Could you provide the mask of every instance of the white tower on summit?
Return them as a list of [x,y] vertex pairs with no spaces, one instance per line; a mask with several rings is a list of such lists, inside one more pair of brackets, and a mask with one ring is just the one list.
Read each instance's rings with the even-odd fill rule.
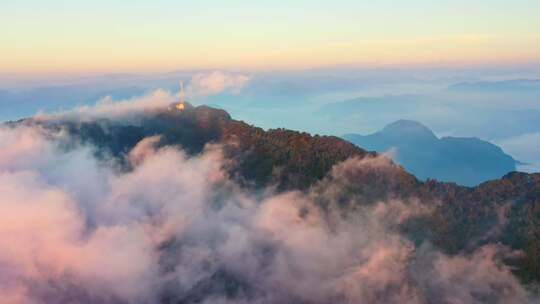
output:
[[184,103],[185,102],[185,98],[184,85],[183,81],[179,81],[180,88],[179,97],[180,100],[179,101],[180,103]]
[[179,102],[180,103],[176,104],[176,108],[181,111],[185,109],[185,97],[184,86],[183,81],[179,81],[180,88],[179,97]]

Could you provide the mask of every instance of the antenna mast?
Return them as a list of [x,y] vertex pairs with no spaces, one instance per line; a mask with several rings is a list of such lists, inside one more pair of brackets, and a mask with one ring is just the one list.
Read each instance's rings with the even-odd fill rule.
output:
[[179,95],[180,103],[184,103],[185,100],[184,85],[183,81],[179,81],[180,87],[180,91]]

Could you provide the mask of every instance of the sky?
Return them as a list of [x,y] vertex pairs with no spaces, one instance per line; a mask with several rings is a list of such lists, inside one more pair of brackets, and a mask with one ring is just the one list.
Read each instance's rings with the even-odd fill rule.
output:
[[2,0],[0,14],[0,73],[22,74],[90,72],[151,72],[181,69],[226,68],[266,70],[277,69],[298,69],[331,66],[362,66],[413,65],[442,66],[525,65],[540,63],[540,2],[535,0],[428,1],[424,0],[396,1],[303,0],[287,1],[212,1],[208,0],[190,1],[158,0],[154,1],[126,0],[109,1],[27,0]]

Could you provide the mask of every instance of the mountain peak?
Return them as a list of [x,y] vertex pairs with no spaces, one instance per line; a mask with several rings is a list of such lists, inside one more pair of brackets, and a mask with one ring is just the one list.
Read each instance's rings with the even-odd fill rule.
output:
[[194,107],[189,102],[185,101],[181,101],[181,102],[172,103],[169,107],[169,110],[172,111],[179,111],[181,112],[185,110],[193,109]]
[[459,184],[471,186],[490,180],[498,178],[511,171],[515,171],[515,161],[499,147],[491,143],[476,138],[444,137],[440,139],[427,127],[415,121],[407,120],[399,120],[386,126],[383,130],[367,136],[350,134],[343,137],[365,149],[383,152],[393,147],[397,152],[394,160],[421,179],[435,178],[442,181],[455,182]]
[[437,138],[435,134],[426,126],[416,121],[410,120],[406,120],[402,119],[394,122],[385,126],[381,132],[383,134],[388,136],[411,137],[422,139],[436,140]]

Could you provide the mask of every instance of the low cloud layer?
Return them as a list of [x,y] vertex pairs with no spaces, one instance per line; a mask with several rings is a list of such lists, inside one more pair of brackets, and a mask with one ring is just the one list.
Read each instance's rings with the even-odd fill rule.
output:
[[518,160],[526,164],[518,166],[518,170],[526,172],[540,172],[540,132],[538,133],[528,133],[518,136],[505,139],[497,142],[503,149],[514,156]]
[[499,262],[502,257],[518,254],[500,246],[488,245],[468,254],[449,256],[428,244],[416,245],[400,232],[399,225],[410,218],[431,212],[430,208],[419,203],[391,200],[360,207],[345,219],[335,208],[321,209],[315,201],[320,194],[330,201],[358,170],[385,170],[391,165],[385,158],[351,159],[334,167],[323,192],[249,193],[227,177],[226,170],[229,160],[225,159],[219,146],[209,145],[199,156],[189,156],[178,148],[166,147],[158,148],[159,136],[142,139],[127,156],[133,170],[120,170],[113,159],[95,159],[92,147],[78,144],[61,131],[46,130],[36,127],[0,128],[0,287],[3,303],[157,303],[162,302],[251,303],[529,303],[533,299],[508,269]]
[[67,119],[81,121],[100,119],[106,118],[111,119],[128,119],[138,115],[154,111],[157,109],[163,108],[178,100],[175,96],[168,92],[163,90],[156,90],[148,94],[130,99],[124,100],[114,100],[110,97],[106,97],[98,101],[95,105],[89,106],[81,106],[69,111],[62,111],[54,113],[42,114],[35,115],[35,118],[43,120],[56,120]]

